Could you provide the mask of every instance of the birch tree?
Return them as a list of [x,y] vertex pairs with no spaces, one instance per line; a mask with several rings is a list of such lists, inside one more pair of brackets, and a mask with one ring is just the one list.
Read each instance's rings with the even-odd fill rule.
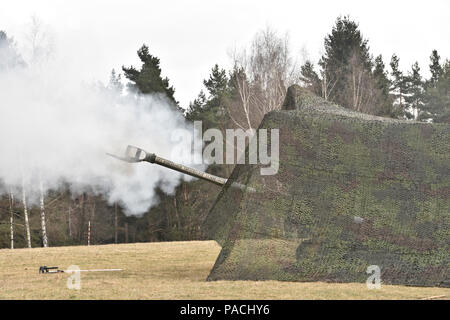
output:
[[48,241],[46,227],[45,205],[44,202],[44,191],[43,184],[41,176],[39,176],[39,180],[40,200],[40,207],[41,229],[43,245],[44,247],[48,247]]
[[87,241],[87,245],[90,246],[91,232],[91,222],[89,219],[88,224],[88,228]]
[[22,175],[22,201],[24,213],[25,226],[27,243],[28,248],[31,248],[31,240],[30,229],[28,213],[26,197],[25,180],[23,174]]
[[304,65],[301,66],[301,75],[300,79],[304,87],[311,91],[317,95],[328,101],[333,92],[337,82],[337,79],[329,79],[328,64],[325,62],[321,65],[320,75],[314,70],[314,66],[311,61],[307,60]]
[[322,98],[328,101],[329,100],[331,95],[332,95],[338,81],[338,78],[330,79],[329,80],[328,65],[325,61],[322,65],[321,76],[322,74],[321,85],[321,94]]
[[91,221],[94,222],[95,220],[96,202],[95,197],[93,196],[89,197],[88,196],[89,203],[90,201],[90,208],[91,210],[89,214],[89,225],[88,232],[89,246],[91,242],[91,234],[93,234],[92,232]]
[[[228,112],[231,119],[235,126],[243,130],[251,130],[258,125],[258,120],[262,120],[263,115],[260,109],[255,107],[256,105],[256,101],[255,90],[252,90],[250,82],[245,72],[244,68],[235,66],[235,68],[231,77],[231,83],[235,90],[235,96],[231,103],[228,106]],[[252,123],[252,121],[253,119],[257,119]]]
[[71,214],[71,204],[69,204],[68,211],[68,226],[69,238],[72,239],[72,223],[71,219],[72,221]]
[[14,249],[14,196],[11,190],[10,189],[9,196],[9,200],[10,218],[10,235],[11,245],[11,249]]
[[118,242],[118,217],[117,204],[117,200],[114,204],[114,238],[116,245]]
[[364,61],[361,61],[359,53],[354,52],[349,61],[349,74],[348,72],[350,94],[348,95],[350,99],[347,103],[353,110],[366,113],[372,114],[376,113],[375,107],[373,104],[376,90],[373,85],[374,83],[372,77],[371,70],[366,68]]

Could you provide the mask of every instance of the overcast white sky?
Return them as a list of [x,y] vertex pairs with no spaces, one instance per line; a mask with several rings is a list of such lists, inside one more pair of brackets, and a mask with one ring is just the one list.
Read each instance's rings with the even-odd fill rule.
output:
[[428,60],[432,49],[437,49],[443,58],[450,58],[450,1],[445,0],[411,1],[376,0],[366,1],[286,1],[282,0],[258,1],[205,1],[91,0],[0,0],[0,30],[4,30],[20,44],[31,16],[35,15],[50,26],[55,35],[58,50],[71,58],[86,80],[97,80],[106,81],[112,68],[119,70],[122,65],[138,65],[136,50],[144,43],[149,45],[151,53],[159,57],[164,76],[168,76],[176,90],[175,95],[184,108],[195,98],[202,87],[202,80],[207,77],[212,66],[216,63],[224,67],[229,67],[228,51],[232,48],[247,45],[256,32],[268,25],[282,33],[286,32],[290,34],[293,52],[300,58],[302,46],[306,48],[311,58],[316,62],[323,47],[323,39],[330,31],[337,16],[349,14],[351,18],[359,22],[362,33],[367,38],[373,55],[383,54],[386,65],[394,51],[399,56],[402,69],[407,69],[417,60],[424,71],[428,71]]

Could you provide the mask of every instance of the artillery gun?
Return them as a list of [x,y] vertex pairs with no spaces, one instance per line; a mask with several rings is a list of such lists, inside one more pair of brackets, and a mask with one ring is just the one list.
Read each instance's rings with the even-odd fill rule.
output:
[[[129,163],[148,162],[153,164],[157,164],[176,171],[201,179],[205,180],[220,186],[223,186],[227,183],[228,179],[220,177],[180,164],[176,163],[164,158],[160,157],[153,153],[150,153],[140,148],[128,144],[124,156],[119,156],[108,153],[107,154],[115,158]],[[252,192],[256,191],[255,189],[236,182],[233,182],[230,186],[235,187]]]

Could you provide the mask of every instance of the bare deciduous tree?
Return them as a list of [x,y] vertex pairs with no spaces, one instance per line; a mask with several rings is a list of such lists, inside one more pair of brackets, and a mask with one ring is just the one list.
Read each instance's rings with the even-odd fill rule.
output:
[[53,53],[54,49],[53,36],[48,27],[44,24],[42,20],[35,15],[32,15],[30,19],[27,32],[25,36],[25,48],[27,53],[27,57],[30,64],[36,66],[49,60]]
[[268,27],[256,34],[250,46],[249,50],[245,49],[232,52],[231,57],[234,66],[232,78],[233,84],[237,92],[235,101],[228,106],[230,117],[235,125],[243,130],[252,129],[258,126],[264,115],[271,111],[280,109],[287,89],[290,85],[297,82],[299,78],[298,68],[291,55],[288,35],[280,36],[272,28]]
[[72,239],[72,229],[71,212],[71,204],[69,204],[68,211],[68,229],[69,239]]
[[333,92],[333,91],[338,81],[338,79],[328,79],[327,64],[325,63],[324,62],[323,67],[324,68],[321,72],[322,77],[321,80],[321,86],[322,98],[323,98],[328,101],[331,94],[332,96]]
[[252,129],[254,125],[251,120],[253,118],[260,118],[261,114],[259,109],[254,107],[256,105],[254,89],[253,91],[251,87],[252,86],[247,77],[243,68],[235,67],[231,80],[236,91],[237,95],[236,99],[233,99],[228,106],[228,110],[230,118],[235,125],[243,130]]
[[376,89],[373,82],[371,72],[364,66],[362,61],[359,60],[359,55],[355,53],[351,56],[348,67],[350,68],[350,72],[347,75],[351,78],[348,80],[350,93],[346,96],[352,101],[348,101],[347,105],[352,106],[352,109],[356,111],[361,112],[372,114],[375,112],[374,107],[374,99],[376,95]]

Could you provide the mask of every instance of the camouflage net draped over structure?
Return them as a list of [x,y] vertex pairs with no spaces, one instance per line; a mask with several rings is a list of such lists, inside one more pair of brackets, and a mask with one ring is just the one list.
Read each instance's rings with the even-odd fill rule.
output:
[[[285,111],[268,113],[259,128],[280,128],[280,164],[278,175],[262,176],[258,165],[237,165],[210,212],[204,226],[210,236],[222,245],[222,250],[207,280],[261,280],[363,282],[368,278],[367,267],[374,264],[381,268],[381,281],[386,284],[398,284],[428,286],[449,286],[450,274],[450,125],[421,123],[392,120],[353,112],[328,103],[296,87],[291,87],[286,98]],[[234,181],[256,188],[258,192],[250,192],[229,186]]]

